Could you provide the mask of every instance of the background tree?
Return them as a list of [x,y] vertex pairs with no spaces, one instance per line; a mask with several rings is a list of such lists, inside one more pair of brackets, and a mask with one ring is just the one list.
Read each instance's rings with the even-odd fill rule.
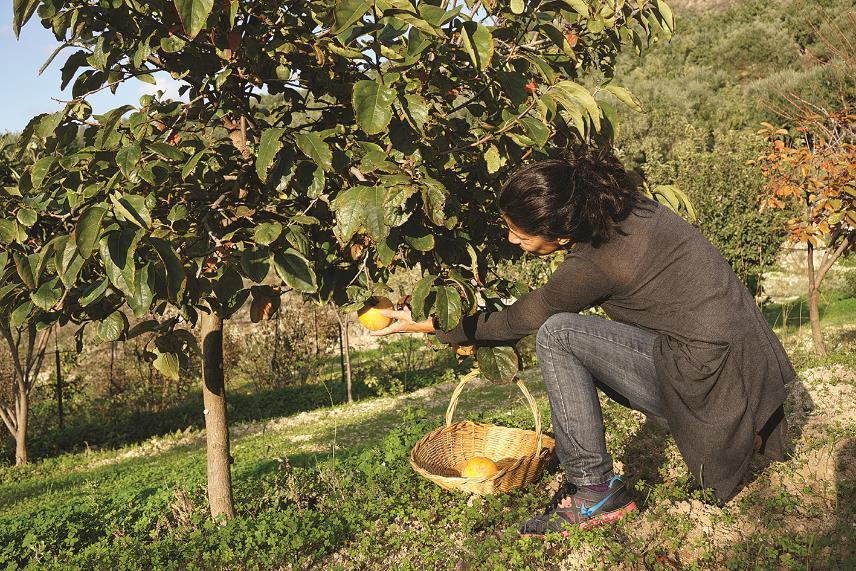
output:
[[[821,105],[793,93],[782,93],[786,105],[779,111],[792,124],[793,132],[765,123],[760,133],[769,146],[768,151],[757,160],[767,181],[768,195],[761,206],[768,208],[794,207],[799,214],[786,221],[790,242],[806,244],[807,250],[808,297],[813,341],[816,354],[825,355],[826,351],[822,336],[818,303],[821,284],[828,271],[840,256],[853,248],[856,241],[856,116],[853,112],[853,105],[856,100],[856,50],[851,38],[837,23],[824,33],[814,28],[831,56],[826,64],[839,69],[836,83],[840,107],[836,109]],[[825,250],[819,267],[815,268],[814,252],[819,246]],[[850,12],[845,19],[852,26],[856,25],[856,12]]]
[[[856,116],[847,111],[840,112],[808,115],[796,128],[796,135],[768,124],[762,132],[770,145],[769,152],[759,159],[763,173],[768,179],[767,188],[770,193],[762,206],[770,208],[784,208],[795,204],[800,214],[786,221],[790,242],[806,244],[809,310],[815,352],[821,356],[827,353],[822,336],[818,303],[821,284],[828,271],[839,257],[853,247],[856,236]],[[815,248],[825,248],[819,267],[815,267]]]
[[[29,0],[15,4],[13,28],[17,34],[34,12],[64,45],[76,49],[62,66],[62,86],[72,84],[72,97],[61,112],[35,117],[21,134],[21,147],[38,140],[45,151],[19,181],[18,190],[38,205],[34,227],[55,221],[50,240],[6,239],[10,250],[29,251],[39,264],[33,287],[49,289],[53,298],[28,314],[31,320],[72,322],[95,328],[97,340],[110,341],[157,331],[149,356],[160,371],[176,376],[196,343],[184,324],[201,326],[209,458],[209,499],[213,516],[232,515],[222,362],[222,323],[250,297],[265,309],[279,303],[279,288],[295,290],[320,303],[332,301],[346,310],[361,306],[371,295],[389,293],[385,284],[394,270],[419,264],[428,272],[413,295],[416,314],[436,313],[445,329],[478,306],[477,288],[488,304],[497,304],[509,285],[490,273],[490,260],[499,254],[500,227],[492,202],[496,181],[524,158],[552,155],[572,140],[608,142],[619,124],[610,98],[637,106],[629,92],[611,81],[615,57],[624,42],[642,48],[659,33],[670,35],[674,25],[668,5],[659,0],[465,2],[390,0],[295,1],[290,3],[195,0],[102,3]],[[168,73],[183,83],[184,102],[144,95],[138,108],[126,106],[93,117],[86,96],[132,79],[153,81],[153,73]],[[59,143],[81,132],[84,146],[74,153],[58,153]],[[15,310],[25,303],[25,286],[6,292]],[[144,320],[131,328],[127,313]],[[578,82],[589,76],[590,89]]]
[[[28,462],[27,434],[30,408],[29,396],[43,363],[50,331],[44,323],[27,322],[27,315],[34,305],[46,303],[42,290],[37,290],[33,287],[21,304],[15,307],[3,302],[9,293],[27,284],[35,286],[33,272],[38,270],[39,259],[22,253],[4,251],[0,248],[0,335],[8,351],[9,362],[7,367],[3,367],[4,378],[0,379],[0,417],[15,441],[15,466],[22,466]],[[14,137],[4,135],[0,140],[0,207],[5,214],[12,217],[0,220],[0,241],[26,238],[37,216],[36,212],[22,198],[17,186],[21,174],[27,169],[30,150],[16,151]]]

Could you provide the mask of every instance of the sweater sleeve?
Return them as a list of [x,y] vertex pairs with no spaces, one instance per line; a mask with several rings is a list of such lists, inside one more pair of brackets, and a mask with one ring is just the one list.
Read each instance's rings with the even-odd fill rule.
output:
[[498,311],[483,311],[464,317],[456,328],[448,332],[436,332],[440,342],[452,344],[483,342],[499,343],[516,341],[530,334],[537,332],[541,325],[553,314],[565,312],[575,313],[599,303],[609,296],[612,286],[606,276],[589,259],[569,255],[544,285],[524,295],[505,309]]

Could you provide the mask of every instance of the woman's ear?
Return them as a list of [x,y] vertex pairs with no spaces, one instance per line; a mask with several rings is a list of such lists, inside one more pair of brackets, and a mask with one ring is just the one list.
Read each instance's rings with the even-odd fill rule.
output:
[[569,243],[570,241],[570,239],[566,238],[558,238],[557,241],[557,243],[561,245],[565,245]]

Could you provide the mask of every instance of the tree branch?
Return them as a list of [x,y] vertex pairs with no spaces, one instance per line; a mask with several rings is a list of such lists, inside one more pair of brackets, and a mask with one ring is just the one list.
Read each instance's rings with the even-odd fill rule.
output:
[[17,424],[10,411],[4,406],[0,406],[0,417],[8,430],[14,437],[17,433]]
[[827,272],[838,258],[843,254],[851,243],[851,237],[848,235],[843,239],[841,243],[831,255],[827,251],[828,261],[826,259],[817,273],[816,284],[820,284]]

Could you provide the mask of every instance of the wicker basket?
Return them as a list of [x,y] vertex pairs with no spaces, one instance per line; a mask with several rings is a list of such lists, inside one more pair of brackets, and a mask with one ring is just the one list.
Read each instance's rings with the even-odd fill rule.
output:
[[[525,396],[535,418],[535,431],[524,430],[468,421],[451,423],[463,386],[478,375],[478,370],[462,377],[452,396],[446,415],[446,425],[429,433],[416,443],[410,455],[410,463],[416,472],[448,490],[459,490],[481,495],[510,491],[527,485],[537,480],[554,453],[555,442],[553,438],[542,434],[540,416],[535,401],[519,378],[516,383]],[[499,469],[497,473],[487,478],[464,478],[460,474],[467,460],[473,456],[483,456],[493,460]]]

